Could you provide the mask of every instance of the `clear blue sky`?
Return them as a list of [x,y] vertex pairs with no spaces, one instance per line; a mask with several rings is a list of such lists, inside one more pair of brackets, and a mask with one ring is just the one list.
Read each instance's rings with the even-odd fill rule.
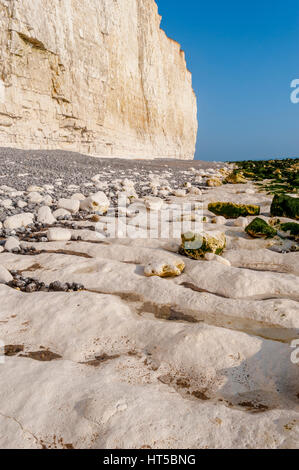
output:
[[290,100],[290,84],[293,79],[299,79],[299,0],[156,0],[162,17],[162,27],[168,35],[179,42],[186,54],[187,65],[193,76],[193,87],[198,98],[199,114],[199,128],[196,158],[207,160],[236,160],[290,156],[299,156],[299,104],[292,104]]

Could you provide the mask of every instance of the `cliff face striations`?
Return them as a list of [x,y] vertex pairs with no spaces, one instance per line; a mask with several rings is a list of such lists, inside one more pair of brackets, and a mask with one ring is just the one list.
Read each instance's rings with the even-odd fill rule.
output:
[[50,0],[0,0],[0,146],[53,149],[59,148],[97,155],[108,156],[173,157],[185,159],[193,158],[197,133],[196,98],[192,89],[191,75],[186,66],[185,57],[178,44],[167,37],[160,27],[161,20],[154,0]]

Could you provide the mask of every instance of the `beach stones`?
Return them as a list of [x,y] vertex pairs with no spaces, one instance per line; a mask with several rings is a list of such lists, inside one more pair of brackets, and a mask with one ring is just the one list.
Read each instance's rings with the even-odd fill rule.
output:
[[80,201],[79,201],[75,199],[72,199],[60,198],[57,205],[58,209],[63,209],[67,210],[72,213],[76,213],[79,211],[80,205]]
[[6,200],[2,200],[0,204],[2,204],[0,205],[6,209],[8,209],[12,207],[12,200],[10,199],[4,199]]
[[144,271],[145,276],[149,277],[153,276],[166,277],[179,276],[183,271],[185,267],[185,263],[184,262],[180,260],[180,261],[168,263],[167,262],[157,263],[152,263],[145,266]]
[[18,251],[20,248],[20,243],[18,239],[12,236],[10,238],[9,236],[5,243],[4,247],[6,251]]
[[209,233],[205,232],[201,233],[187,232],[181,235],[182,242],[179,249],[179,253],[193,259],[199,260],[204,258],[207,253],[213,253],[219,256],[223,251],[226,245],[226,238],[224,233],[218,231],[214,231]]
[[245,217],[249,215],[259,215],[260,211],[260,206],[256,205],[238,204],[227,202],[216,202],[208,204],[208,210],[217,215],[221,215],[228,219],[236,219],[241,216]]
[[285,195],[275,195],[272,202],[270,211],[272,216],[288,217],[290,218],[299,219],[299,198],[292,197],[284,194]]
[[231,173],[225,178],[224,183],[231,184],[244,184],[247,182],[245,177],[239,172],[235,171],[234,171]]
[[189,193],[191,195],[201,195],[202,193],[202,192],[198,187],[192,186],[191,188],[190,186]]
[[22,200],[18,200],[17,204],[17,208],[18,207],[21,209],[27,206],[27,202],[26,202]]
[[218,178],[214,177],[215,178],[211,178],[207,179],[206,183],[208,187],[218,187],[222,185],[222,181]]
[[30,203],[37,204],[41,203],[43,200],[43,196],[39,193],[34,191],[29,193],[28,200]]
[[53,216],[57,219],[60,218],[64,218],[66,216],[71,216],[71,214],[68,210],[61,208],[53,212]]
[[4,228],[9,230],[13,230],[17,229],[21,227],[25,227],[29,225],[33,222],[34,215],[31,213],[22,212],[24,213],[17,214],[9,217],[4,221]]
[[186,190],[181,189],[177,189],[179,190],[176,190],[173,192],[174,196],[179,197],[185,197],[186,195]]
[[277,233],[277,231],[272,227],[264,220],[260,218],[256,217],[245,229],[246,233],[252,237],[255,238],[273,238]]
[[43,204],[47,206],[48,206],[52,205],[53,201],[52,197],[50,195],[46,195],[43,199]]
[[50,241],[68,241],[71,239],[71,235],[72,235],[70,230],[62,228],[50,228],[47,232],[47,239]]
[[39,192],[43,191],[43,188],[39,186],[35,185],[31,185],[27,187],[27,192],[30,193],[35,192]]
[[78,200],[81,201],[85,200],[85,196],[81,193],[76,193],[72,195],[71,198],[72,199]]
[[43,206],[39,208],[37,216],[37,221],[43,224],[49,225],[53,224],[56,220],[48,206]]
[[145,205],[147,209],[157,211],[162,209],[163,204],[163,200],[157,197],[155,197],[147,196],[145,199]]
[[108,209],[110,205],[110,203],[107,197],[104,192],[100,191],[94,194],[93,194],[81,201],[80,202],[80,209],[92,212],[97,212],[99,211],[105,213]]
[[74,291],[78,292],[84,290],[84,285],[82,284],[73,282],[73,283],[66,282],[54,281],[47,285],[45,283],[33,278],[23,276],[17,272],[13,271],[9,272],[0,266],[0,285],[1,283],[1,276],[3,276],[3,280],[8,279],[4,283],[11,287],[20,291],[28,293],[41,292],[69,292]]

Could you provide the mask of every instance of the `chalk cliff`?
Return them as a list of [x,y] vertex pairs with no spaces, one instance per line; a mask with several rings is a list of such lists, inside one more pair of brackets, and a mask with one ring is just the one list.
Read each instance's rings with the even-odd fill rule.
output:
[[0,0],[0,146],[53,149],[58,148],[105,156],[173,157],[185,159],[193,158],[197,133],[196,98],[192,89],[191,75],[186,67],[185,56],[178,43],[168,38],[160,28],[161,19],[154,0],[50,0]]

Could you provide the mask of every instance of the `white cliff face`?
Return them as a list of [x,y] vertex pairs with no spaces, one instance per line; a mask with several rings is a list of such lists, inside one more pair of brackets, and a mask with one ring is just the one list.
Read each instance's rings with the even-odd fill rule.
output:
[[168,38],[160,28],[160,18],[155,0],[53,0],[49,2],[45,0],[0,0],[0,146],[12,146],[26,148],[59,148],[97,155],[124,156],[193,158],[197,133],[196,98],[192,89],[191,75],[186,67],[185,56],[178,43]]

